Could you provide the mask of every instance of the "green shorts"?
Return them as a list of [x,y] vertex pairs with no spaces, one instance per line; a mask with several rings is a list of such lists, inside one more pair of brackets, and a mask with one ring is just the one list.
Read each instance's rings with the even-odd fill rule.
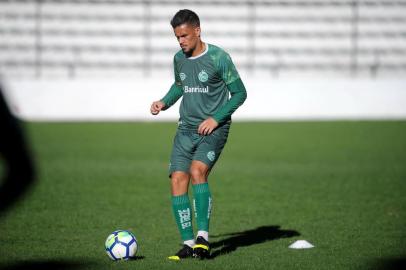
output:
[[211,134],[206,136],[198,134],[196,130],[192,130],[178,129],[174,141],[169,168],[169,175],[176,171],[181,171],[189,173],[191,163],[194,159],[204,163],[211,169],[218,159],[227,141],[230,125],[229,123],[214,130]]

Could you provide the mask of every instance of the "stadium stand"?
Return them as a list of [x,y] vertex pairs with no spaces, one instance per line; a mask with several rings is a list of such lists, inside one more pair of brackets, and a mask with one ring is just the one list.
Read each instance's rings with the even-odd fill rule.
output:
[[157,0],[149,1],[127,0],[7,0],[0,3],[0,74],[5,77],[46,78],[52,77],[73,78],[116,76],[151,76],[156,73],[171,71],[172,58],[178,47],[169,22],[173,13],[182,8],[188,8],[196,11],[202,19],[203,40],[222,46],[230,53],[239,69],[245,73],[276,78],[295,76],[324,76],[370,78],[400,77],[406,75],[406,0],[294,0],[284,1],[270,0],[248,1],[215,0],[199,1],[171,1]]

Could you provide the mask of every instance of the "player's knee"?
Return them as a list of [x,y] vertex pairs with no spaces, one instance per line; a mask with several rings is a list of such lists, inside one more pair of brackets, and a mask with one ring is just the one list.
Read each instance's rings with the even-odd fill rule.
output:
[[177,186],[187,185],[189,180],[189,178],[186,174],[182,174],[174,173],[171,175],[171,179],[172,185]]
[[195,184],[202,183],[207,181],[206,178],[206,171],[203,169],[198,167],[194,167],[192,166],[190,170],[191,177],[192,179],[192,183]]

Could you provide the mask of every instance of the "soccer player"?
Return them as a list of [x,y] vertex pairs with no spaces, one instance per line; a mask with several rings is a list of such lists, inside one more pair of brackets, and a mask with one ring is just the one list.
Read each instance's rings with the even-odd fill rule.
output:
[[[183,247],[174,256],[170,256],[171,261],[191,257],[206,258],[210,257],[209,236],[209,223],[212,206],[212,198],[208,183],[208,176],[226,143],[231,123],[231,115],[246,99],[246,90],[234,65],[229,55],[219,47],[203,42],[200,37],[201,32],[199,17],[191,10],[184,9],[177,12],[171,20],[171,24],[180,46],[181,50],[175,54],[173,63],[175,80],[167,94],[160,100],[152,103],[150,110],[153,115],[157,115],[161,110],[165,110],[172,106],[179,98],[183,97],[180,107],[180,117],[171,155],[169,170],[171,181],[172,206],[177,226],[183,241]],[[194,198],[193,203],[197,227],[197,237],[195,241],[192,223],[192,211],[188,193],[188,189],[191,181]]]

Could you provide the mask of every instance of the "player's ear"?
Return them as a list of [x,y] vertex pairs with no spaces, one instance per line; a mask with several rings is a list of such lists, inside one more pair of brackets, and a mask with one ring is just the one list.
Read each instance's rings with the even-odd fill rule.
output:
[[195,35],[199,37],[200,37],[201,31],[200,27],[198,25],[196,28],[195,26],[194,32],[195,30]]

